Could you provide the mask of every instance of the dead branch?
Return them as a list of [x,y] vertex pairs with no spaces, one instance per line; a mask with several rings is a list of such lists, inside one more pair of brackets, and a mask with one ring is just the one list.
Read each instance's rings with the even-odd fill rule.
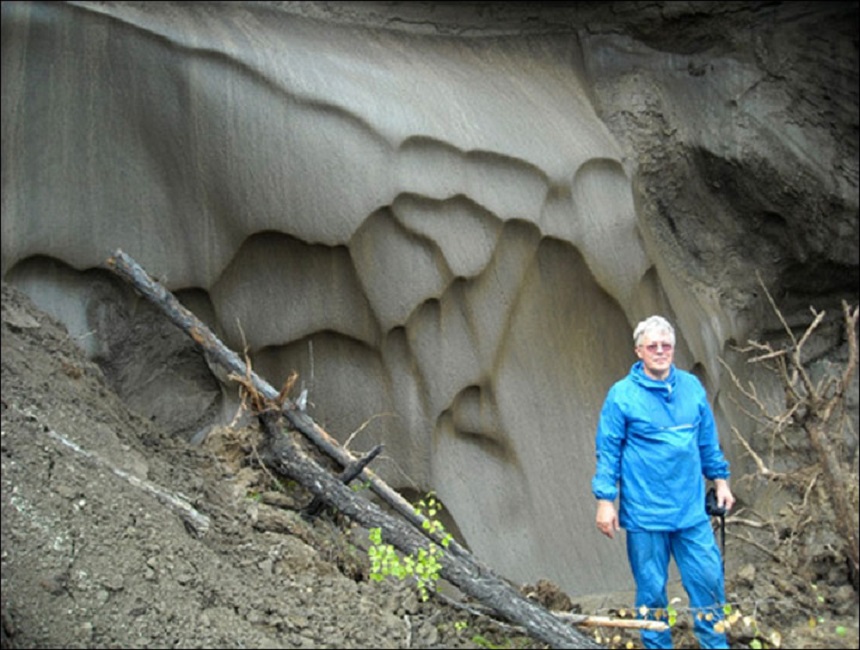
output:
[[[382,450],[384,446],[380,443],[362,457],[346,468],[336,478],[347,486],[353,479],[357,477]],[[324,506],[324,501],[318,497],[314,497],[311,503],[305,509],[305,516],[309,518],[316,517]]]
[[732,427],[732,431],[743,445],[747,452],[753,459],[757,467],[759,474],[770,479],[777,479],[784,478],[784,474],[772,471],[766,466],[760,456],[754,451],[749,443],[739,432],[736,427]]
[[[307,414],[299,409],[289,397],[283,396],[261,377],[232,350],[223,344],[214,333],[160,284],[152,279],[135,261],[120,249],[106,262],[107,268],[132,285],[134,289],[164,313],[167,318],[190,337],[210,361],[226,369],[229,377],[243,386],[243,398],[247,395],[253,409],[258,412],[264,409],[269,401],[280,402],[284,415],[295,430],[302,434],[318,449],[344,467],[356,461],[355,457],[345,449]],[[371,469],[367,468],[360,474],[360,480],[368,482],[371,490],[419,530],[424,530],[423,525],[427,519],[399,494],[373,473]],[[447,550],[468,557],[469,552],[453,540]],[[440,542],[442,538],[436,537],[434,541]]]
[[[848,336],[849,357],[843,370],[841,385],[845,391],[849,387],[858,363],[858,347],[857,336]],[[856,332],[858,325],[858,318],[860,318],[860,305],[851,310],[846,302],[843,302],[843,311],[846,332]]]
[[[257,413],[266,438],[267,452],[263,455],[264,461],[281,473],[294,478],[313,494],[363,526],[382,528],[386,539],[405,554],[415,553],[429,544],[428,534],[421,525],[428,520],[399,494],[366,467],[359,475],[403,520],[388,515],[367,499],[359,496],[302,452],[289,435],[283,435],[279,423],[282,417],[320,450],[346,468],[357,460],[287,397],[281,394],[244,364],[236,353],[225,346],[206,325],[200,321],[160,284],[156,282],[132,259],[119,249],[107,260],[107,268],[128,282],[190,337],[210,360],[225,368],[251,393],[253,407],[263,406]],[[527,600],[515,589],[452,539],[439,558],[442,576],[470,596],[487,605],[502,618],[518,623],[536,638],[554,647],[575,648],[601,648],[596,642],[560,621],[541,605]],[[431,535],[431,541],[441,542],[440,534]]]
[[[744,387],[726,363],[722,362],[727,369],[736,388],[759,409],[760,414],[777,435],[791,423],[803,429],[814,454],[814,464],[820,467],[826,489],[820,496],[819,501],[828,501],[832,508],[834,528],[843,541],[843,552],[848,562],[851,581],[856,592],[860,587],[860,542],[858,538],[856,505],[852,501],[851,485],[856,484],[857,477],[840,457],[838,449],[844,423],[833,416],[840,412],[845,418],[845,397],[857,368],[857,330],[859,307],[850,308],[844,300],[842,304],[845,333],[849,351],[848,359],[839,376],[825,376],[816,384],[812,379],[803,359],[804,348],[824,319],[825,313],[811,308],[813,319],[798,340],[790,328],[767,288],[759,276],[759,281],[772,308],[784,328],[791,343],[787,348],[774,350],[770,344],[750,341],[746,351],[755,350],[761,353],[747,359],[748,363],[773,361],[785,393],[785,408],[781,413],[771,414],[751,383],[749,388]],[[770,478],[777,478],[741,435],[733,428],[736,435],[755,462],[760,475]],[[817,478],[817,473],[804,491],[803,508],[809,507],[808,498]],[[761,422],[760,416],[753,416],[754,421]],[[792,480],[799,478],[796,472]],[[837,441],[831,440],[832,434]]]
[[554,611],[553,614],[560,619],[576,625],[588,627],[609,627],[626,628],[645,629],[659,631],[663,631],[669,628],[668,624],[662,621],[658,621],[639,619],[627,619],[615,618],[604,616],[590,616],[564,612]]
[[[87,460],[97,466],[108,470],[116,476],[124,480],[134,487],[142,490],[172,510],[179,516],[188,531],[198,538],[203,537],[208,531],[210,527],[209,517],[195,509],[183,496],[169,491],[147,480],[134,475],[114,465],[95,453],[83,448],[62,434],[55,431],[45,424],[41,423],[43,429],[48,436]],[[37,416],[28,411],[22,413],[37,422],[41,422]]]
[[731,533],[727,533],[732,537],[753,546],[766,554],[777,562],[783,561],[779,554],[748,536]]
[[[276,467],[279,472],[300,481],[313,494],[331,505],[344,515],[366,528],[381,527],[385,539],[405,554],[416,554],[427,547],[428,539],[410,524],[384,512],[370,500],[360,497],[304,453],[291,437],[283,434],[280,428],[281,413],[274,409],[269,409],[258,415],[268,445],[267,462]],[[440,552],[438,556],[442,576],[471,596],[490,607],[495,613],[524,627],[533,636],[557,648],[601,648],[593,640],[564,624],[541,605],[525,598],[509,583],[488,573],[476,575],[474,566],[447,552]]]
[[[663,621],[639,619],[629,619],[587,615],[572,612],[557,610],[550,610],[552,614],[561,620],[571,624],[587,627],[611,627],[645,629],[660,631],[668,629],[670,625]],[[466,611],[474,615],[492,615],[491,611],[483,606],[457,602],[445,596],[441,597],[454,608]],[[517,629],[516,626],[510,626],[502,624],[506,627]]]
[[752,528],[761,529],[773,526],[772,522],[763,522],[735,516],[725,518],[727,526],[730,524],[747,526]]

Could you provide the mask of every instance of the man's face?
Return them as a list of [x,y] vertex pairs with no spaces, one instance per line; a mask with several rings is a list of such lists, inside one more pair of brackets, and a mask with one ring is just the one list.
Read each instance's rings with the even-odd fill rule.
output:
[[665,379],[668,375],[674,353],[674,339],[669,332],[660,330],[645,331],[640,343],[635,349],[637,356],[643,361],[646,374],[655,379]]

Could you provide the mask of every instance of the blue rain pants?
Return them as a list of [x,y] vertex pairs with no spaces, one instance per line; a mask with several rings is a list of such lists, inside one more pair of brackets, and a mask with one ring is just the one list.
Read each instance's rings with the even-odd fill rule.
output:
[[[700,524],[676,531],[627,531],[627,554],[636,585],[636,602],[637,613],[642,604],[652,610],[664,609],[668,606],[667,587],[669,560],[673,556],[680,573],[683,586],[688,595],[694,623],[694,631],[701,648],[730,648],[725,634],[714,631],[714,623],[724,618],[722,607],[725,601],[722,558],[708,519]],[[641,639],[644,648],[673,649],[671,630],[662,631],[642,630]],[[712,621],[704,620],[707,613],[713,613]]]

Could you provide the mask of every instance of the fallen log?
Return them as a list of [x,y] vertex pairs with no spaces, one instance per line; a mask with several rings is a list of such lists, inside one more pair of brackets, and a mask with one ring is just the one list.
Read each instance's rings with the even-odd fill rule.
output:
[[[132,285],[136,291],[164,313],[166,317],[191,338],[211,362],[225,369],[228,374],[243,378],[266,400],[283,403],[283,413],[292,426],[309,440],[317,448],[346,468],[356,462],[356,458],[338,444],[336,440],[317,424],[287,396],[280,393],[244,363],[238,354],[223,344],[214,333],[159,283],[155,281],[129,256],[119,249],[106,262],[107,268]],[[425,518],[397,492],[378,477],[368,467],[359,474],[361,480],[369,483],[370,489],[417,528],[423,530]],[[468,555],[468,551],[453,540],[447,550],[459,555]],[[441,538],[437,535],[434,540],[441,543]]]
[[[223,344],[213,332],[159,283],[151,278],[133,259],[118,249],[106,262],[107,268],[132,285],[135,290],[163,312],[165,316],[192,339],[212,363],[225,369],[227,376],[235,375],[245,384],[267,401],[274,401],[282,405],[283,414],[291,425],[317,448],[345,468],[355,463],[357,459],[345,449],[287,396],[279,392],[244,363],[238,354]],[[438,543],[442,542],[441,535],[434,532],[434,528],[426,526],[427,519],[396,491],[369,469],[365,467],[359,475],[359,479],[367,483],[372,491],[423,534]],[[473,557],[470,552],[455,540],[451,540],[447,547],[448,551],[476,564],[479,571],[488,570]]]
[[[291,437],[283,434],[279,425],[280,413],[272,408],[257,414],[266,437],[261,455],[267,463],[280,473],[300,482],[317,497],[335,507],[339,512],[367,528],[378,527],[382,529],[384,539],[405,554],[416,554],[431,542],[411,525],[398,518],[384,512],[373,502],[355,493],[304,453]],[[515,622],[533,636],[557,648],[602,648],[593,639],[578,632],[541,605],[524,597],[505,580],[485,574],[476,574],[474,565],[470,565],[461,558],[443,551],[436,557],[442,568],[440,573],[447,580],[506,619]]]
[[[217,363],[233,375],[243,378],[271,405],[277,405],[277,411],[263,410],[258,414],[270,440],[268,461],[279,471],[295,478],[313,494],[364,526],[382,528],[386,540],[405,554],[415,553],[433,540],[440,542],[440,538],[423,528],[426,518],[367,467],[359,475],[382,500],[389,504],[407,523],[383,512],[367,499],[358,495],[312,460],[306,457],[289,437],[280,433],[276,420],[282,417],[319,449],[346,468],[356,462],[355,457],[344,449],[305,412],[297,408],[294,402],[277,391],[248,367],[235,352],[226,347],[205,324],[200,321],[167,290],[153,279],[131,258],[120,249],[106,261],[107,268],[131,284],[135,290],[163,312],[173,323],[191,337],[211,362]],[[490,568],[476,560],[468,550],[452,540],[440,555],[441,575],[465,593],[486,605],[500,617],[518,624],[535,638],[557,648],[602,648],[595,641],[559,619],[541,605],[527,599],[508,582],[494,573]]]

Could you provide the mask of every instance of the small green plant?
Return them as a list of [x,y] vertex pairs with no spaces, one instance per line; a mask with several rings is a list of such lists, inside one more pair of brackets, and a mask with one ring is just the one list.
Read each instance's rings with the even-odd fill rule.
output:
[[440,544],[446,549],[454,537],[445,530],[443,524],[436,519],[437,514],[441,511],[443,506],[437,501],[433,492],[430,492],[425,499],[420,500],[415,506],[415,513],[425,517],[421,526],[432,535],[437,535],[441,537]]
[[521,637],[516,637],[515,639],[507,638],[503,639],[503,642],[499,644],[493,642],[482,635],[476,634],[471,639],[474,644],[493,650],[507,650],[513,648],[520,648],[528,645],[528,639]]
[[[371,563],[370,578],[375,581],[380,581],[389,576],[402,580],[411,577],[415,579],[421,600],[426,601],[429,597],[429,592],[435,590],[442,566],[438,559],[443,552],[439,545],[430,540],[427,548],[419,548],[416,552],[400,557],[392,545],[383,541],[381,527],[369,529],[369,540],[371,544],[368,550],[368,557]],[[422,527],[435,536],[440,537],[439,544],[446,549],[453,537],[446,532],[442,523],[435,519],[442,507],[432,492],[415,505],[415,513],[426,517]]]
[[499,650],[506,647],[494,644],[485,637],[479,634],[472,637],[472,641],[477,645],[487,648],[491,650]]
[[[815,594],[816,610],[818,610],[818,606],[824,604],[826,600],[824,596],[818,590],[817,584],[811,582],[810,587],[813,593]],[[814,616],[810,616],[809,621],[809,626],[813,628],[825,623],[825,618],[820,613],[816,613]]]
[[675,625],[677,621],[677,617],[678,613],[675,604],[681,600],[676,597],[671,600],[667,606],[668,625],[671,627]]
[[367,480],[359,483],[354,482],[348,487],[354,492],[358,492],[365,489],[369,489],[371,485],[371,480]]
[[454,623],[454,627],[457,632],[460,633],[466,629],[468,627],[469,623],[463,620],[459,620]]
[[300,486],[296,481],[291,479],[285,480],[278,478],[274,478],[273,481],[275,489],[280,492],[287,493],[295,490]]

